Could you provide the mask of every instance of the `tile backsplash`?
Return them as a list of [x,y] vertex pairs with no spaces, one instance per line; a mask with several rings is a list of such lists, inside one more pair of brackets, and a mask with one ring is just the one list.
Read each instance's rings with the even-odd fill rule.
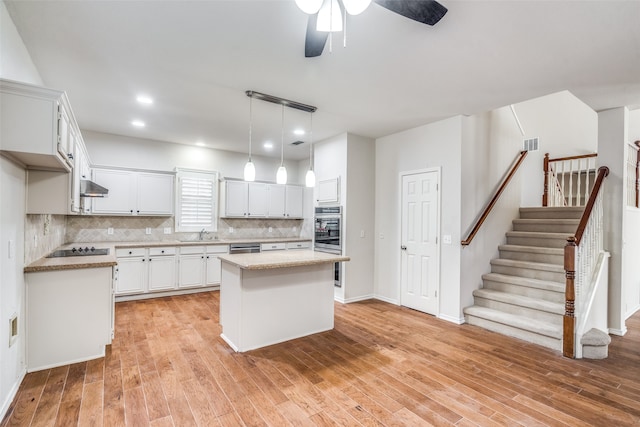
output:
[[[66,232],[64,240],[68,242],[133,241],[196,240],[199,233],[174,233],[174,217],[144,217],[136,216],[132,217],[112,216],[67,216],[66,221]],[[214,239],[281,238],[295,237],[312,238],[312,220],[276,219],[238,219],[220,218],[218,225],[218,231],[214,233],[208,233],[204,238],[210,240]],[[169,234],[164,234],[165,228],[171,230]],[[109,229],[114,233],[109,235]],[[149,228],[150,234],[146,233]]]
[[51,252],[56,248],[66,242],[66,217],[62,215],[38,214],[27,214],[25,222],[25,266]]

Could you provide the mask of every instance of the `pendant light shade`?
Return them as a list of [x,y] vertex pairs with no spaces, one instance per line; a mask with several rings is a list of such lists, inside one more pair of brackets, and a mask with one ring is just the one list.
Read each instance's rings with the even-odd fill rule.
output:
[[357,15],[361,13],[368,8],[372,0],[342,0],[342,1],[347,12],[351,15]]
[[280,166],[277,171],[276,176],[276,184],[287,184],[287,172],[284,166],[283,158],[284,148],[284,103],[282,106],[281,136],[281,162]]
[[249,132],[249,157],[247,162],[244,168],[244,181],[255,181],[255,177],[256,173],[254,164],[253,164],[251,156],[252,142],[252,97],[250,97],[250,109]]
[[314,171],[311,169],[310,168],[307,172],[305,177],[305,181],[306,187],[315,187],[315,182],[316,180]]
[[323,0],[295,0],[297,6],[305,13],[309,14],[313,14],[317,13],[322,5]]
[[326,32],[341,32],[343,28],[342,23],[342,15],[338,0],[326,0],[318,12],[317,22],[316,27],[317,31]]

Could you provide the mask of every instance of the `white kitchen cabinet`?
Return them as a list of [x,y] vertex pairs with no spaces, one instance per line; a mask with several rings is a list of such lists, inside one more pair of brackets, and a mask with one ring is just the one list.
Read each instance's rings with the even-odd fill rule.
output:
[[261,251],[269,251],[286,250],[286,243],[282,242],[279,242],[275,243],[262,243],[261,246]]
[[149,292],[169,290],[176,288],[176,263],[175,248],[171,247],[164,247],[162,248],[149,248],[148,265],[148,285],[147,289]]
[[287,218],[303,218],[303,203],[304,187],[298,186],[288,185],[286,186],[285,203],[285,214]]
[[228,253],[228,245],[210,245],[208,246],[186,246],[180,248],[178,282],[178,287],[183,288],[219,285],[221,272],[221,263],[218,257],[219,254]]
[[286,188],[288,186],[277,184],[268,184],[268,216],[271,218],[285,218],[286,216],[285,210]]
[[289,242],[285,245],[287,250],[304,249],[310,249],[311,247],[311,241],[301,241],[297,242]]
[[26,371],[31,372],[103,357],[105,353],[105,346],[111,343],[113,322],[113,302],[112,283],[113,271],[112,267],[31,272],[25,274],[26,292]]
[[18,82],[0,79],[0,146],[0,150],[24,164],[30,169],[42,169],[70,171],[72,167],[71,160],[68,155],[73,151],[71,129],[78,129],[76,122],[67,97],[64,92]]
[[223,196],[222,217],[266,217],[268,210],[268,189],[267,184],[263,183],[249,182],[228,180],[223,183]]
[[116,287],[115,291],[116,295],[137,294],[145,292],[145,286],[147,282],[147,270],[146,249],[140,248],[133,248],[131,249],[116,249],[116,255],[118,264],[116,268]]
[[339,187],[340,185],[338,177],[330,179],[324,180],[319,180],[317,187],[317,197],[316,201],[321,204],[335,203],[339,203],[340,199]]
[[304,187],[293,185],[268,184],[268,217],[273,218],[280,218],[299,219],[303,218],[303,203]]
[[173,213],[174,175],[167,173],[144,172],[122,169],[93,168],[93,181],[109,190],[108,197],[93,199],[92,214],[107,215],[126,215],[171,216]]

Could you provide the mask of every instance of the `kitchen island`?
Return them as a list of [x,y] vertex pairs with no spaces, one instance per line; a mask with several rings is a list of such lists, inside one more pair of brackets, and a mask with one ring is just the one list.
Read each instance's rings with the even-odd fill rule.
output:
[[349,261],[349,257],[307,250],[298,250],[224,255],[219,257],[222,262],[222,273],[220,289],[220,321],[222,328],[221,336],[235,351],[242,352],[333,329],[334,321],[334,263]]

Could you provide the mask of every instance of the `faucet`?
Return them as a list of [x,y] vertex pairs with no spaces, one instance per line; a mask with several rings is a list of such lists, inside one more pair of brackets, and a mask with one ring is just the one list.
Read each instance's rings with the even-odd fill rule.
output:
[[204,239],[204,235],[209,233],[203,228],[199,233],[199,235],[198,240],[202,241]]

